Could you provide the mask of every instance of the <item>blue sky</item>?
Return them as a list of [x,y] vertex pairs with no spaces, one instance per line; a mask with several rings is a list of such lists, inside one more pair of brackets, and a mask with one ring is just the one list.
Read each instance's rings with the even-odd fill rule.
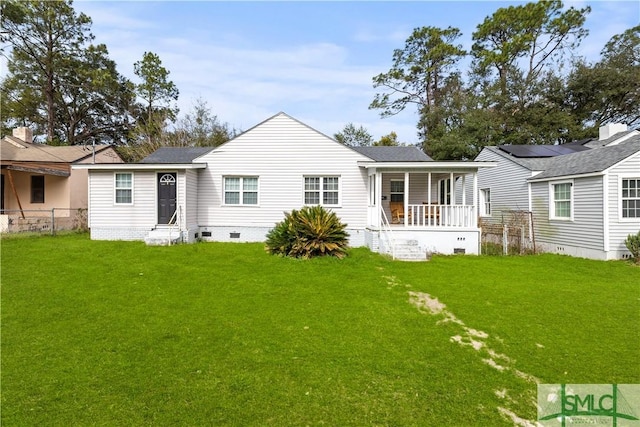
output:
[[[98,43],[105,43],[120,72],[134,81],[133,65],[147,50],[158,54],[180,91],[179,107],[183,113],[189,111],[197,98],[202,98],[220,120],[240,129],[245,130],[282,110],[331,137],[349,122],[364,126],[376,139],[395,130],[401,142],[411,143],[417,142],[415,126],[417,118],[414,110],[408,110],[394,117],[381,119],[377,111],[367,109],[375,94],[371,81],[373,76],[389,70],[394,49],[401,48],[413,29],[421,26],[456,27],[462,31],[461,43],[469,50],[471,43],[471,36],[477,25],[499,8],[519,3],[479,1],[344,2],[338,1],[317,2],[119,1],[76,1],[73,6],[93,19],[92,31]],[[570,1],[565,6],[592,6],[586,25],[590,34],[576,53],[594,60],[610,37],[640,23],[640,1]]]

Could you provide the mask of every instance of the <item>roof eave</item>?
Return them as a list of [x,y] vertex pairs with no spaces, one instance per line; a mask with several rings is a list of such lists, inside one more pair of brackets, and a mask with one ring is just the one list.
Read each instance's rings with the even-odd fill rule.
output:
[[72,169],[103,170],[163,170],[170,169],[177,170],[200,169],[205,169],[208,165],[205,163],[190,163],[188,164],[172,163],[104,163],[102,164],[76,164],[72,165]]
[[560,175],[538,178],[535,176],[527,179],[528,182],[539,182],[560,180],[583,178],[601,176],[605,174],[602,170],[597,172],[591,172],[579,174]]
[[476,170],[482,168],[492,168],[496,166],[496,162],[471,162],[453,161],[449,162],[435,161],[398,162],[386,162],[364,161],[357,162],[358,166],[367,169],[371,168],[384,169],[411,169],[448,170],[452,169],[461,170]]

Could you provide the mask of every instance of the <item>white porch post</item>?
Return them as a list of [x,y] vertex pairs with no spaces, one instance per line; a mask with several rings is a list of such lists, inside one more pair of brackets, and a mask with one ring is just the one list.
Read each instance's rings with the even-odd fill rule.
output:
[[464,226],[472,225],[473,221],[472,216],[473,218],[473,207],[470,212],[467,207],[466,198],[466,178],[467,174],[462,174],[461,179],[462,203],[461,219],[462,219]]
[[407,226],[408,222],[409,213],[408,209],[409,187],[409,172],[405,172],[404,177],[404,201],[403,199],[404,207],[404,213],[405,211],[404,220],[404,225]]
[[428,174],[428,200],[427,200],[429,208],[430,210],[430,206],[433,199],[432,198],[432,174],[430,171]]
[[450,174],[450,204],[455,206],[456,202],[456,196],[455,187],[454,174],[452,171]]
[[376,227],[380,227],[382,223],[381,216],[381,209],[383,209],[382,202],[382,175],[376,168],[375,173],[375,180],[376,212]]
[[473,175],[473,205],[474,207],[472,211],[472,226],[477,228],[478,224],[478,215],[479,211],[478,200],[478,171],[476,170]]
[[466,174],[462,175],[462,184],[461,186],[462,190],[462,204],[464,205],[468,204],[466,202]]

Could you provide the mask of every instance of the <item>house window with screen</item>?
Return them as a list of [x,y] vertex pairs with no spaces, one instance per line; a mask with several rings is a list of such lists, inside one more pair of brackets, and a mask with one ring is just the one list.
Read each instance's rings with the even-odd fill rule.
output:
[[115,204],[133,204],[133,173],[115,173]]
[[229,205],[258,205],[258,177],[224,177],[224,204]]
[[552,184],[552,204],[551,217],[557,219],[572,219],[572,182],[563,182],[565,183]]
[[38,175],[36,176],[31,176],[31,203],[44,203],[45,199],[45,177],[42,175]]
[[481,201],[481,215],[484,216],[491,216],[491,202],[490,189],[482,189],[480,193]]
[[404,202],[404,193],[405,187],[404,180],[391,180],[390,183],[391,188],[390,189],[390,202]]
[[304,178],[304,205],[339,205],[340,201],[340,184],[338,176],[310,176]]
[[640,178],[624,178],[621,183],[622,193],[621,197],[622,205],[622,218],[640,218]]

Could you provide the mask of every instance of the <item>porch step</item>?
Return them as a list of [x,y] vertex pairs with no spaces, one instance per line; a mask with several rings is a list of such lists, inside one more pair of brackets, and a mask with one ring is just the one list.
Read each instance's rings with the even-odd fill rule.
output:
[[178,230],[172,230],[160,228],[149,231],[144,240],[147,245],[155,245],[164,246],[177,243],[181,240],[182,233]]
[[419,246],[418,241],[414,240],[402,240],[394,242],[394,257],[399,260],[406,261],[425,261],[428,259],[427,254],[425,250]]

